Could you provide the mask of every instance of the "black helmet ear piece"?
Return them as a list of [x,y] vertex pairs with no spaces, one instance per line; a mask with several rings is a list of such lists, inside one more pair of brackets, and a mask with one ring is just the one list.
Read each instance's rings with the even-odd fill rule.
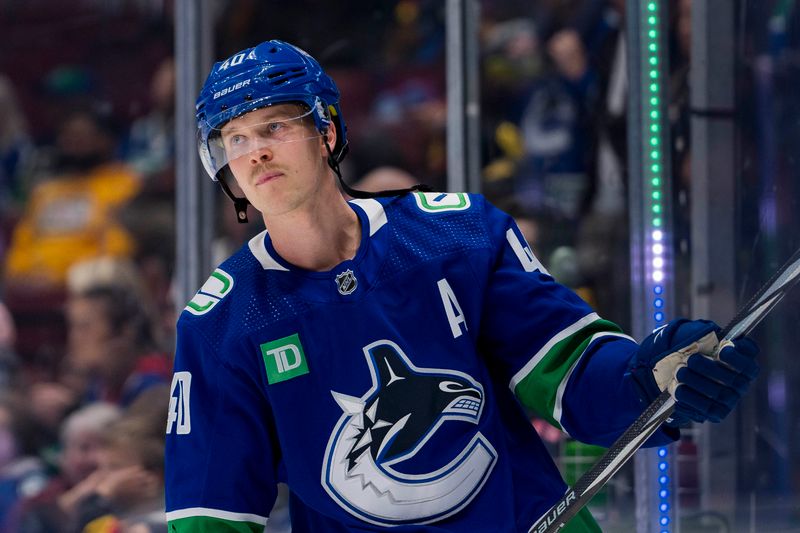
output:
[[234,199],[234,207],[236,212],[237,218],[238,223],[247,223],[249,222],[247,214],[247,206],[249,205],[249,201],[245,199],[241,198]]
[[229,187],[226,180],[229,170],[226,166],[217,176],[217,180],[224,193],[232,200],[236,213],[238,223],[249,223],[247,212],[247,208],[250,203],[246,198],[235,196]]

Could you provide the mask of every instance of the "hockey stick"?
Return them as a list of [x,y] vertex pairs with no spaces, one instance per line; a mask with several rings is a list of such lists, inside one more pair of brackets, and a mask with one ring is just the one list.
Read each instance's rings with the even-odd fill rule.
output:
[[[633,455],[674,411],[675,400],[668,388],[657,397],[625,432],[620,436],[595,465],[578,480],[573,488],[569,488],[563,497],[557,502],[529,529],[529,533],[554,533],[562,527],[586,505],[589,501],[605,484]],[[800,248],[792,256],[736,315],[720,333],[720,344],[725,340],[732,340],[750,332],[800,279]]]

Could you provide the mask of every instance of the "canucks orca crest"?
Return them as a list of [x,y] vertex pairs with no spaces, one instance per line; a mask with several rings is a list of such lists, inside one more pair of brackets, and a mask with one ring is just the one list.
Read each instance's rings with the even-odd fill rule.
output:
[[456,370],[416,367],[398,345],[388,340],[380,340],[363,348],[372,379],[372,387],[360,397],[330,391],[344,413],[333,429],[325,453],[321,481],[328,494],[346,511],[368,522],[381,525],[395,525],[428,523],[456,513],[472,500],[487,480],[497,460],[497,452],[477,428],[464,428],[468,441],[453,442],[452,454],[445,464],[415,462],[415,455],[445,422],[460,421],[477,426],[482,412],[484,398],[482,385],[468,374]]
[[438,422],[447,417],[470,418],[477,420],[482,400],[482,393],[475,385],[459,375],[447,373],[422,373],[413,371],[392,345],[380,344],[369,350],[377,380],[377,390],[364,403],[364,420],[357,439],[348,455],[348,470],[352,469],[360,456],[368,451],[377,464],[398,458],[414,451]]

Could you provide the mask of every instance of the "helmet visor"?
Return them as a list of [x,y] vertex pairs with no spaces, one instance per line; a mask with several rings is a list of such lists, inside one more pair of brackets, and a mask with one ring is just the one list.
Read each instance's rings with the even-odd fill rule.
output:
[[208,173],[215,179],[219,171],[231,162],[243,157],[255,155],[260,151],[271,148],[277,145],[319,138],[323,135],[315,128],[311,109],[307,110],[296,106],[281,106],[281,109],[268,107],[255,110],[241,117],[232,120],[218,129],[208,127],[208,142],[204,143],[202,126],[198,131],[198,147],[201,158]]

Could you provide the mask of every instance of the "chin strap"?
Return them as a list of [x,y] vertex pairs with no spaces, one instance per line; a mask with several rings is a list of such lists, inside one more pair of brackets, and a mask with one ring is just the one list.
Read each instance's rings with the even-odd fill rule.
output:
[[247,208],[250,203],[246,198],[235,196],[226,182],[229,172],[221,171],[218,175],[217,180],[224,193],[232,200],[236,213],[238,223],[249,223],[247,212]]
[[372,198],[398,196],[417,191],[426,192],[432,192],[431,187],[426,184],[417,184],[409,188],[384,190],[375,192],[370,192],[354,189],[344,182],[339,166],[339,162],[344,158],[348,150],[348,145],[343,146],[337,157],[334,156],[328,143],[324,142],[328,153],[327,162],[337,176],[342,188],[349,196],[359,199],[368,199]]

